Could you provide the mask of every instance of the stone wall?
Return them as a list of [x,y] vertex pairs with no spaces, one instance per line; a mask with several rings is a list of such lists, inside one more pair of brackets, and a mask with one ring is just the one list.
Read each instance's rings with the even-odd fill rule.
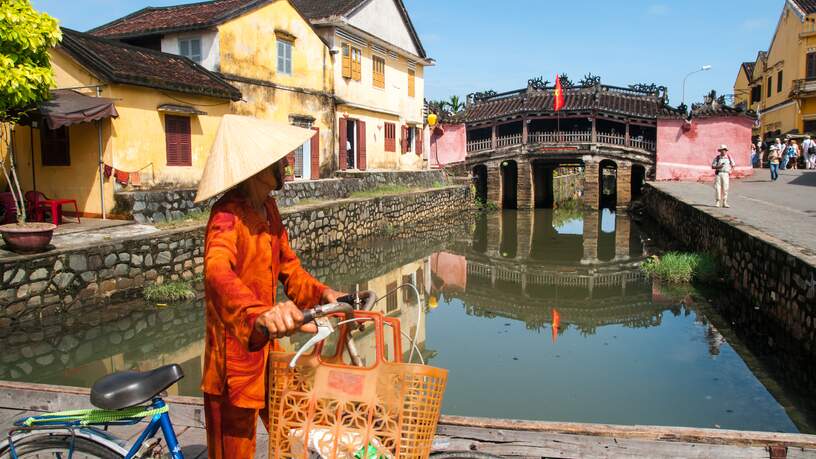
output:
[[[367,172],[343,171],[336,174],[338,178],[309,181],[286,182],[283,190],[275,193],[281,207],[296,205],[307,199],[333,200],[345,198],[356,192],[370,190],[382,185],[396,184],[420,188],[430,188],[447,182],[444,173],[438,170],[426,171],[379,171]],[[170,220],[179,220],[191,213],[203,211],[210,208],[215,201],[215,198],[200,204],[194,203],[196,189],[187,189],[117,192],[114,196],[116,205],[113,214],[117,218],[132,219],[140,223],[160,223]]]
[[[16,256],[0,261],[0,330],[19,320],[40,318],[86,304],[139,293],[145,285],[178,279],[192,280],[203,271],[203,252],[204,224],[198,224],[191,227],[164,231],[128,240],[112,241],[108,244],[73,249],[57,250],[43,254]],[[281,210],[282,215],[289,232],[292,246],[301,251],[316,250],[331,247],[335,250],[343,244],[378,234],[389,233],[406,225],[416,232],[433,230],[436,219],[471,209],[472,203],[469,186],[452,186],[439,189],[367,199],[351,199]]]
[[647,185],[642,201],[647,212],[675,238],[693,250],[712,253],[720,260],[727,272],[727,280],[733,291],[747,299],[742,306],[746,308],[756,308],[764,319],[776,324],[801,346],[802,350],[812,359],[816,353],[816,257],[800,255],[800,250],[784,242],[748,226],[709,214],[704,210],[689,205],[664,192]]

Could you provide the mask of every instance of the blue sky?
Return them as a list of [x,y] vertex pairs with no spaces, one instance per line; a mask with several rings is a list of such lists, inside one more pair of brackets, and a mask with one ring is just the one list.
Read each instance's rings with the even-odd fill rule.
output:
[[[720,93],[730,93],[741,62],[754,60],[758,51],[769,46],[784,0],[625,0],[611,2],[607,0],[584,0],[576,3],[547,0],[404,0],[429,54],[437,63],[426,75],[426,98],[437,99],[487,89],[502,91],[524,87],[529,78],[541,75],[552,82],[556,72],[566,73],[575,81],[589,72],[602,76],[603,83],[624,86],[637,82],[655,83],[668,86],[672,105],[680,102],[683,76],[704,64],[713,65],[712,70],[691,76],[686,86],[686,101],[699,101],[708,90],[715,89]],[[190,2],[182,0],[33,0],[34,6],[60,19],[62,25],[83,31],[148,5],[157,6]]]

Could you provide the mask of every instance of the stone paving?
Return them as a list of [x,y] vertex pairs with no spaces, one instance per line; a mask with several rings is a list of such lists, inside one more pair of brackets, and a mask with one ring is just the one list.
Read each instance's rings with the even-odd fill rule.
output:
[[696,207],[706,208],[709,213],[737,220],[744,224],[782,240],[796,247],[805,255],[816,255],[816,170],[788,170],[780,173],[779,181],[771,182],[769,169],[757,169],[754,176],[740,180],[732,180],[729,195],[729,208],[716,209],[714,192],[712,183],[684,182],[652,182],[651,185],[678,198],[683,201]]

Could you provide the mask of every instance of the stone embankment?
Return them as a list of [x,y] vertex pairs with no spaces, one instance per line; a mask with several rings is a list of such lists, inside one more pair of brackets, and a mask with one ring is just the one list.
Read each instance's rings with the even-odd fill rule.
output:
[[[283,207],[297,205],[304,200],[333,200],[347,198],[353,193],[370,190],[382,185],[400,185],[419,188],[430,188],[446,181],[443,171],[432,171],[393,171],[371,172],[342,171],[336,173],[337,178],[320,180],[287,182],[282,190],[276,193],[279,205]],[[180,219],[193,212],[198,212],[208,209],[213,205],[215,198],[199,204],[194,203],[196,189],[152,190],[119,192],[115,194],[116,207],[112,213],[118,218],[131,219],[141,223],[162,223],[167,221]]]
[[[43,254],[11,257],[0,261],[0,330],[15,321],[41,317],[69,309],[81,303],[91,303],[141,290],[145,285],[180,279],[191,280],[203,271],[203,251],[204,223],[189,227],[163,231],[132,239],[112,241],[106,244],[55,251]],[[464,186],[451,186],[436,189],[364,199],[350,199],[281,209],[290,236],[292,246],[301,251],[325,249],[341,250],[342,244],[380,234],[387,234],[399,227],[417,227],[416,231],[432,229],[435,220],[464,212],[472,208],[470,189]]]
[[816,257],[806,255],[789,244],[753,227],[689,204],[652,186],[647,186],[642,201],[648,213],[676,239],[693,250],[713,253],[726,269],[728,282],[735,292],[748,299],[745,303],[745,308],[757,308],[763,317],[783,330],[790,338],[798,343],[800,350],[811,358],[816,357],[816,263]]

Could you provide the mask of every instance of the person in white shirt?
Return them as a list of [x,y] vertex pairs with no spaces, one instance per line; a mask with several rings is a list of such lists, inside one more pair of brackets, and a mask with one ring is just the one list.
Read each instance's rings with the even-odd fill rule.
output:
[[805,160],[805,169],[812,169],[816,168],[816,141],[812,140],[811,136],[807,135],[802,145],[802,150]]
[[715,172],[715,179],[714,184],[716,199],[716,207],[730,207],[727,202],[730,178],[731,171],[735,165],[733,160],[728,153],[728,148],[724,143],[718,150],[719,153],[712,162],[712,168]]

